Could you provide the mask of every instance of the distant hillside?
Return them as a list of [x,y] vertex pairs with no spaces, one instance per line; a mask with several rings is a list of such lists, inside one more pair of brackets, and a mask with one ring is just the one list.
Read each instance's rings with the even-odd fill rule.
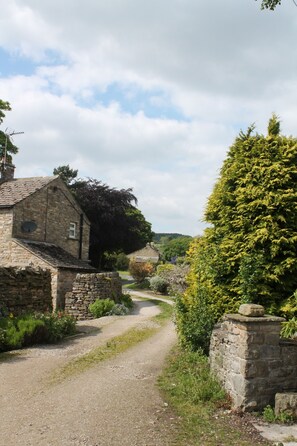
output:
[[158,244],[163,242],[165,241],[169,242],[168,241],[175,239],[179,237],[191,237],[191,236],[178,233],[155,233],[153,238],[153,242]]

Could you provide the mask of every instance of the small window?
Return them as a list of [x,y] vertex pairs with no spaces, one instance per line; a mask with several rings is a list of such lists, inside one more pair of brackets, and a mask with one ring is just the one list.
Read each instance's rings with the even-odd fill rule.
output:
[[23,223],[22,221],[21,228],[22,232],[29,233],[30,233],[34,232],[37,228],[37,224],[33,221],[24,221]]
[[73,222],[70,222],[69,229],[69,238],[74,239],[78,238],[77,237],[77,223]]

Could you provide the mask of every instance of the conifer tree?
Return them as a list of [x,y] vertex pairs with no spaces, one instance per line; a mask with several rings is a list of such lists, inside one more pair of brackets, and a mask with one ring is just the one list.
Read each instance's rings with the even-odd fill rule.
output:
[[297,287],[297,139],[280,135],[280,122],[277,116],[273,115],[269,122],[267,137],[254,132],[254,126],[249,127],[246,133],[240,132],[234,143],[230,148],[221,170],[220,176],[208,201],[205,217],[210,226],[205,232],[203,237],[195,242],[190,251],[191,271],[189,279],[190,285],[182,301],[182,312],[187,318],[194,313],[199,320],[199,307],[205,305],[210,315],[216,320],[226,312],[236,312],[241,303],[248,302],[262,304],[269,313],[293,316],[297,311],[297,305],[294,293]]

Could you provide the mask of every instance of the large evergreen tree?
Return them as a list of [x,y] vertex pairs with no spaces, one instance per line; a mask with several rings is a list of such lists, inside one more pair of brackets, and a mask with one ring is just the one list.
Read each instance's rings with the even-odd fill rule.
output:
[[181,303],[183,312],[199,312],[200,305],[205,305],[215,320],[226,312],[234,312],[242,302],[250,302],[262,304],[267,312],[292,316],[297,310],[296,300],[294,293],[297,287],[297,139],[280,135],[280,122],[274,114],[269,123],[267,136],[255,134],[253,125],[245,133],[241,132],[231,147],[221,170],[220,176],[208,201],[205,218],[210,225],[202,238],[194,242],[191,249],[190,259],[191,263],[190,286]]

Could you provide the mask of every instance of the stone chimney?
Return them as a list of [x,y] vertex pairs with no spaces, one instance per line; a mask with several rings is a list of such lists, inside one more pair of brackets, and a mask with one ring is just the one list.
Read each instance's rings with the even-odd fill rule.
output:
[[2,183],[6,181],[9,181],[14,179],[14,174],[15,166],[12,164],[2,161],[0,165],[0,172],[1,176],[0,177],[0,183]]

